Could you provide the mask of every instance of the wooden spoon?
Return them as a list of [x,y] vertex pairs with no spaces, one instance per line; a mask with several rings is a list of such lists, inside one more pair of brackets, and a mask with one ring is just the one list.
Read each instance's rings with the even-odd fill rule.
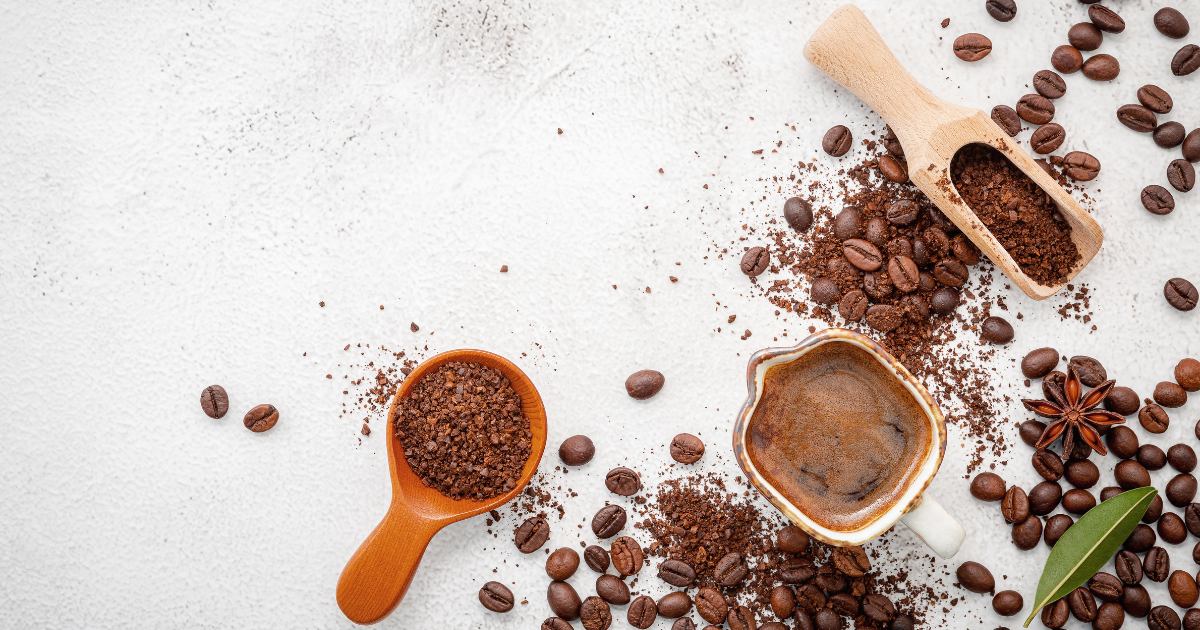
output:
[[[978,247],[1025,293],[1038,301],[1054,295],[1092,259],[1103,242],[1103,231],[1085,210],[983,111],[951,104],[939,98],[915,80],[898,61],[865,15],[854,5],[841,5],[815,32],[804,47],[804,57],[818,69],[862,99],[890,125],[904,149],[909,177],[966,236]],[[1071,235],[1082,257],[1061,284],[1046,286],[1027,276],[957,192],[950,178],[950,162],[958,150],[971,143],[988,144],[1003,153],[1014,165],[1030,177],[1054,202],[1071,227]]]
[[[538,392],[528,377],[515,365],[502,357],[486,351],[462,349],[441,353],[420,364],[404,381],[391,404],[386,431],[387,448],[393,492],[390,508],[380,523],[361,545],[345,566],[337,585],[337,602],[344,614],[357,624],[373,624],[386,618],[404,597],[428,544],[436,533],[446,525],[497,508],[518,496],[536,471],[545,448],[547,429],[545,409]],[[443,364],[455,361],[480,364],[500,371],[511,383],[521,400],[523,413],[529,419],[532,436],[531,454],[515,487],[508,492],[486,501],[454,500],[423,484],[407,463],[393,425],[397,402],[408,396],[416,383]]]

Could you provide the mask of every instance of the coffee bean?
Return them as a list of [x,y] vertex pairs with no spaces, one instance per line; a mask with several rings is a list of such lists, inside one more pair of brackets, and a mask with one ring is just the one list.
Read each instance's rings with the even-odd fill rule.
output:
[[605,483],[606,487],[612,492],[621,496],[631,496],[637,493],[641,488],[640,478],[636,472],[630,469],[623,467],[619,467],[611,470],[606,474]]
[[581,435],[577,435],[566,439],[560,446],[559,451],[559,456],[563,463],[572,466],[579,466],[585,464],[591,460],[595,452],[595,447],[592,441],[587,436]]
[[1032,464],[1034,468],[1042,478],[1048,481],[1057,481],[1062,477],[1064,469],[1062,461],[1057,454],[1045,449],[1040,449],[1033,454],[1032,459]]
[[1140,553],[1153,547],[1157,540],[1157,537],[1153,529],[1144,524],[1139,524],[1130,535],[1123,544],[1125,548],[1136,553]]
[[1157,126],[1157,118],[1154,112],[1148,108],[1141,105],[1126,104],[1117,109],[1117,120],[1130,129],[1138,132],[1149,133],[1153,131]]
[[1118,60],[1113,56],[1106,54],[1097,54],[1087,59],[1082,66],[1082,72],[1088,78],[1097,81],[1112,81],[1120,74],[1120,66]]
[[1094,51],[1100,47],[1103,41],[1103,33],[1093,24],[1089,22],[1082,22],[1076,24],[1069,29],[1068,34],[1068,43],[1080,51]]
[[[689,617],[681,617],[674,622],[671,627],[671,630],[696,630],[695,622]],[[779,626],[779,630],[787,630],[785,626],[776,622],[772,622]],[[761,630],[775,630],[766,628],[770,624],[765,624],[759,628]]]
[[1071,357],[1068,367],[1075,369],[1077,375],[1081,382],[1089,387],[1096,387],[1107,380],[1107,374],[1102,364],[1097,360],[1091,357],[1079,355]]
[[1053,547],[1061,537],[1074,523],[1073,519],[1069,516],[1064,514],[1057,514],[1048,518],[1044,527],[1043,539],[1048,546]]
[[580,561],[579,554],[571,548],[564,547],[558,549],[548,556],[546,564],[546,572],[552,579],[561,581],[569,578],[576,572]]
[[810,298],[815,302],[821,304],[833,304],[839,302],[840,292],[837,284],[833,281],[827,278],[822,277],[813,281],[810,291]]
[[1063,494],[1062,503],[1064,510],[1070,513],[1080,515],[1084,514],[1092,508],[1096,506],[1096,498],[1088,491],[1083,489],[1075,488],[1069,490]]
[[822,148],[828,154],[834,157],[840,157],[846,154],[851,147],[853,139],[850,131],[846,126],[838,125],[828,130],[824,136],[822,142]]
[[1057,629],[1065,626],[1069,619],[1069,607],[1066,598],[1062,598],[1052,603],[1048,604],[1042,609],[1041,616],[1041,622],[1047,628]]
[[1170,65],[1172,72],[1175,76],[1185,76],[1190,74],[1200,67],[1200,46],[1193,44],[1187,44],[1180,49],[1173,57]]
[[1167,171],[1167,176],[1168,182],[1172,187],[1181,192],[1188,192],[1194,187],[1196,177],[1195,170],[1191,163],[1184,159],[1175,159],[1169,165]]
[[1166,495],[1171,504],[1177,507],[1183,507],[1191,503],[1196,496],[1197,488],[1197,481],[1195,477],[1188,473],[1180,473],[1171,479],[1166,486]]
[[1125,22],[1116,12],[1104,5],[1100,4],[1095,4],[1089,7],[1088,13],[1089,19],[1101,30],[1108,33],[1121,33],[1125,28]]
[[1165,36],[1175,39],[1180,39],[1187,36],[1190,31],[1190,26],[1185,16],[1176,9],[1167,7],[1161,9],[1156,12],[1153,19],[1156,29]]
[[844,591],[847,586],[847,579],[842,575],[831,565],[827,564],[819,569],[813,583],[827,593],[834,593]]
[[1045,424],[1037,420],[1030,419],[1023,422],[1019,427],[1019,435],[1022,441],[1030,446],[1034,446],[1041,436],[1045,428]]
[[752,247],[745,252],[740,262],[740,267],[743,273],[748,276],[754,277],[759,275],[766,271],[770,263],[770,255],[767,249],[763,247]]
[[1050,70],[1041,70],[1034,75],[1033,82],[1033,86],[1038,94],[1049,99],[1056,99],[1062,97],[1066,91],[1066,84],[1060,75]]
[[1031,515],[1012,526],[1012,541],[1017,548],[1023,550],[1030,550],[1036,547],[1042,536],[1042,522],[1037,516]]
[[698,590],[695,596],[695,603],[698,614],[706,621],[712,624],[719,624],[724,622],[728,614],[728,608],[724,596],[716,589],[709,587],[703,587]]
[[1178,363],[1174,370],[1174,375],[1177,382],[1188,392],[1193,392],[1200,391],[1200,362],[1192,358],[1185,358]]
[[680,617],[688,613],[692,606],[692,601],[685,592],[673,592],[664,596],[658,600],[657,604],[658,614],[664,617],[672,619]]
[[1116,465],[1114,473],[1119,486],[1126,490],[1148,486],[1150,485],[1150,479],[1146,468],[1136,461],[1130,460],[1125,460],[1120,462]]
[[681,587],[686,587],[696,580],[696,572],[691,566],[684,562],[679,560],[669,559],[660,564],[658,570],[658,577],[672,586]]
[[1055,368],[1060,360],[1058,352],[1055,349],[1046,347],[1034,350],[1028,353],[1022,360],[1021,366],[1022,372],[1025,377],[1033,379],[1043,377]]
[[876,246],[869,242],[861,239],[849,239],[843,242],[843,252],[848,261],[855,267],[864,271],[873,271],[879,269],[883,263],[882,255]]
[[201,405],[203,412],[211,418],[218,419],[223,417],[228,412],[228,397],[224,388],[219,385],[211,385],[203,390],[201,396]]
[[567,621],[559,617],[550,617],[543,621],[540,630],[572,630],[571,624]]
[[1104,408],[1119,414],[1127,416],[1137,412],[1140,407],[1140,400],[1135,391],[1130,388],[1122,386],[1117,386],[1110,390],[1104,401]]
[[1067,596],[1067,600],[1069,608],[1073,616],[1079,621],[1086,623],[1090,623],[1096,618],[1097,612],[1097,606],[1094,598],[1089,590],[1083,587],[1078,587]]
[[919,286],[919,271],[915,262],[909,256],[896,256],[891,259],[888,264],[888,274],[894,286],[901,291],[905,293],[910,293],[917,290]]
[[821,588],[814,584],[806,584],[797,588],[796,594],[797,609],[812,615],[826,606],[826,597]]
[[1144,523],[1151,524],[1157,522],[1161,515],[1162,517],[1164,505],[1161,494],[1156,494],[1152,500],[1141,520]]
[[981,337],[986,341],[993,344],[1002,345],[1012,341],[1014,334],[1013,328],[1008,321],[1000,317],[990,316],[983,321],[981,325]]
[[632,601],[627,612],[627,620],[630,625],[643,630],[652,626],[657,618],[658,611],[656,603],[652,597],[645,595],[641,595]]
[[481,604],[490,611],[502,613],[510,611],[514,605],[514,598],[510,590],[505,586],[498,582],[492,581],[487,583],[479,590],[478,597]]
[[1190,446],[1183,444],[1177,444],[1170,447],[1167,452],[1167,461],[1175,470],[1186,473],[1193,471],[1196,467],[1197,463],[1197,458],[1194,450]]
[[1151,433],[1160,434],[1166,431],[1169,426],[1169,415],[1157,404],[1152,403],[1147,405],[1140,410],[1138,415],[1139,421],[1144,428]]
[[598,597],[592,596],[584,600],[580,609],[580,619],[585,630],[607,630],[612,622],[611,610],[607,602]]
[[1100,496],[1102,502],[1112,498],[1118,495],[1124,491],[1116,486],[1107,486],[1101,490],[1101,494]]
[[1151,185],[1144,188],[1141,194],[1141,202],[1146,209],[1153,214],[1160,215],[1165,215],[1170,213],[1174,209],[1175,205],[1173,197],[1169,191],[1162,187],[1157,185]]
[[591,545],[586,548],[584,554],[584,562],[594,571],[602,574],[607,571],[610,565],[610,561],[608,552],[599,546]]
[[1029,500],[1024,490],[1018,486],[1012,486],[1007,489],[1004,496],[1001,500],[1001,511],[1006,523],[1019,523],[1025,520],[1029,515],[1030,511]]
[[1017,10],[1017,6],[1014,0],[987,0],[986,5],[986,10],[991,17],[1000,22],[1009,22],[1015,17]]
[[1035,130],[1030,139],[1031,146],[1038,154],[1045,154],[1053,152],[1061,146],[1065,139],[1065,130],[1059,125],[1055,123],[1048,123]]
[[970,493],[978,500],[992,502],[1002,500],[1006,492],[1006,485],[1003,479],[997,474],[990,472],[985,472],[976,476],[972,481],[970,485]]
[[[878,299],[882,299],[891,295],[893,287],[890,280],[885,271],[876,272],[869,272],[864,274],[862,288],[865,293],[869,296]],[[868,307],[869,313],[872,307]]]
[[1183,406],[1187,401],[1187,394],[1186,390],[1175,382],[1167,381],[1163,381],[1156,385],[1153,395],[1154,400],[1161,406],[1169,408],[1175,408]]
[[953,44],[954,52],[957,57],[968,62],[973,62],[981,60],[991,52],[992,48],[992,42],[986,37],[977,33],[968,33],[958,37]]
[[864,550],[859,546],[834,547],[832,554],[832,559],[835,567],[843,574],[852,578],[862,577],[870,568],[870,562]]
[[599,576],[596,582],[596,591],[599,596],[612,605],[624,605],[629,603],[631,598],[628,586],[619,578],[615,576],[606,574]]
[[1068,463],[1066,470],[1064,475],[1068,482],[1077,488],[1087,489],[1092,487],[1098,482],[1099,476],[1099,470],[1097,466],[1089,460],[1075,460]]
[[904,153],[903,149],[896,135],[890,126],[886,126],[886,133],[883,142],[885,149],[892,155],[899,157],[903,157]]
[[857,616],[859,607],[859,602],[855,597],[848,593],[835,593],[829,596],[829,603],[831,608],[842,616],[853,617]]
[[880,173],[889,180],[896,183],[904,183],[908,181],[907,167],[904,162],[890,155],[884,155],[879,158],[878,162]]
[[1149,84],[1141,87],[1137,92],[1137,97],[1140,103],[1152,111],[1159,114],[1169,113],[1172,109],[1173,105],[1173,101],[1170,95],[1165,90],[1155,85]]
[[889,332],[898,328],[903,324],[904,318],[903,311],[896,307],[889,305],[878,304],[868,307],[866,314],[866,322],[872,328],[881,332]]
[[1140,585],[1131,585],[1126,587],[1121,600],[1121,605],[1129,615],[1136,617],[1145,617],[1151,609],[1151,600],[1146,589]]
[[981,255],[979,250],[965,235],[959,234],[954,237],[951,242],[951,249],[956,259],[964,264],[969,266],[977,264],[980,260]]
[[889,629],[890,630],[914,630],[915,626],[915,623],[911,616],[907,615],[898,615],[893,621]]
[[644,400],[652,397],[658,393],[662,388],[665,382],[665,377],[661,373],[654,370],[641,370],[629,376],[626,381],[625,385],[628,395],[633,398],[640,400]]
[[813,619],[817,630],[840,630],[844,627],[841,617],[830,608],[826,608],[817,612]]
[[1184,615],[1182,622],[1182,630],[1200,630],[1200,609],[1189,609]]
[[547,600],[552,611],[558,616],[569,621],[580,617],[582,603],[578,594],[570,584],[562,581],[555,581],[550,583],[547,590]]
[[1079,50],[1070,45],[1061,45],[1054,50],[1051,57],[1051,65],[1059,72],[1067,74],[1071,74],[1078,71],[1081,67],[1083,63],[1082,55]]
[[540,516],[533,516],[524,521],[515,531],[515,544],[520,551],[527,554],[537,550],[549,539],[550,527],[544,518]]
[[[796,604],[794,591],[790,587],[783,585],[775,587],[770,594],[769,600],[772,611],[777,618],[784,619],[791,616],[795,609]],[[697,597],[697,608],[699,608],[699,600]]]
[[1120,550],[1114,560],[1115,573],[1120,581],[1127,586],[1140,583],[1143,577],[1143,570],[1142,563],[1136,554],[1128,550]]
[[730,609],[727,619],[730,630],[756,630],[757,626],[753,612],[743,606],[738,606]]
[[837,239],[841,241],[852,239],[860,235],[862,227],[861,215],[858,210],[852,207],[846,207],[835,216],[834,221],[834,232]]
[[1194,605],[1200,597],[1195,579],[1187,572],[1180,570],[1175,570],[1168,579],[1168,589],[1172,600],[1176,605],[1184,608],[1188,608]]
[[670,452],[673,459],[678,462],[684,464],[692,464],[700,460],[705,451],[704,443],[697,437],[691,434],[686,433],[682,433],[675,436],[672,441],[670,447]]
[[1067,154],[1064,158],[1064,173],[1068,176],[1078,181],[1090,181],[1097,177],[1101,167],[1100,162],[1093,156],[1084,152],[1075,151]]
[[935,279],[945,285],[956,289],[961,287],[965,284],[969,277],[968,269],[960,261],[950,258],[946,258],[941,260],[935,265],[932,273]]
[[806,200],[799,197],[793,197],[786,200],[784,207],[784,216],[786,221],[791,228],[799,232],[805,232],[810,228],[813,222],[813,214],[810,203]]
[[839,314],[848,321],[857,321],[861,320],[870,304],[869,300],[863,292],[859,290],[854,290],[849,292],[843,297],[838,306]]
[[1173,148],[1182,144],[1186,135],[1186,131],[1184,127],[1181,123],[1174,121],[1169,121],[1158,126],[1153,132],[1152,137],[1155,144],[1161,148]]
[[1148,470],[1152,471],[1162,469],[1166,464],[1166,454],[1157,445],[1147,444],[1139,447],[1137,455],[1137,461]]
[[920,216],[920,208],[915,202],[905,199],[901,199],[888,202],[886,210],[887,221],[893,225],[902,226],[911,224]]
[[956,571],[956,575],[959,582],[965,589],[977,593],[990,593],[994,591],[995,581],[990,571],[980,563],[972,561],[968,561],[959,565]]
[[1018,592],[1011,590],[1006,590],[998,593],[992,598],[992,605],[995,612],[1000,615],[1007,617],[1016,615],[1023,609],[1023,598]]
[[1096,613],[1096,617],[1093,622],[1093,630],[1117,630],[1122,627],[1125,619],[1125,612],[1120,604],[1112,602],[1107,602],[1099,606]]
[[1195,308],[1198,300],[1200,297],[1194,285],[1188,280],[1181,278],[1173,278],[1168,281],[1164,287],[1164,295],[1168,303],[1177,310],[1184,311],[1189,311]]
[[931,295],[930,306],[933,311],[940,315],[947,315],[953,312],[959,303],[959,294],[955,289],[948,287],[940,287]]
[[807,550],[810,545],[810,536],[800,528],[794,525],[789,525],[779,530],[777,534],[776,548],[786,553],[801,553]]
[[1170,572],[1170,560],[1169,555],[1165,549],[1161,547],[1153,547],[1147,553],[1142,562],[1142,569],[1145,577],[1150,580],[1156,582],[1162,582],[1166,580]]
[[1191,162],[1195,162],[1200,161],[1200,127],[1188,133],[1182,145],[1182,153],[1185,159]]
[[1171,607],[1159,605],[1150,610],[1147,620],[1147,625],[1150,630],[1181,630],[1181,623],[1178,615]]
[[713,576],[722,586],[729,587],[734,585],[741,581],[749,573],[741,555],[735,552],[731,552],[721,558],[714,569]]
[[1088,581],[1087,586],[1096,599],[1107,602],[1118,602],[1123,592],[1123,584],[1118,578],[1107,572],[1099,572]]
[[1054,510],[1059,504],[1062,497],[1062,490],[1058,483],[1048,481],[1043,481],[1034,486],[1028,495],[1031,514],[1040,516],[1048,514]]
[[1039,94],[1027,94],[1019,99],[1016,107],[1016,111],[1020,118],[1034,124],[1041,125],[1049,122],[1053,119],[1055,112],[1055,107],[1052,101]]
[[244,425],[248,430],[258,433],[264,432],[272,428],[277,422],[279,418],[279,412],[273,405],[267,404],[260,404],[248,411],[244,417]]
[[607,505],[599,510],[592,519],[591,527],[593,532],[598,538],[603,539],[611,538],[621,531],[626,523],[627,517],[626,511],[620,506],[616,505]]
[[991,111],[990,117],[1001,129],[1011,137],[1018,135],[1021,130],[1021,121],[1017,112],[1007,105],[997,105]]
[[1174,513],[1164,513],[1156,526],[1158,535],[1161,539],[1169,544],[1180,544],[1186,540],[1188,533],[1183,519]]
[[643,563],[643,553],[637,542],[628,536],[615,539],[610,548],[610,555],[613,567],[620,573],[627,576],[636,574],[641,570]]

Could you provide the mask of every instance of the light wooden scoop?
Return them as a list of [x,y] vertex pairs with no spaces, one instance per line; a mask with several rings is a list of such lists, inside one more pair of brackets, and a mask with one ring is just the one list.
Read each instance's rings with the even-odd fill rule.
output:
[[[446,525],[500,507],[519,495],[536,471],[545,448],[547,432],[546,413],[539,394],[530,379],[513,363],[493,353],[477,350],[455,350],[436,355],[419,365],[404,381],[391,404],[386,431],[387,450],[393,490],[391,505],[383,519],[348,561],[338,581],[336,597],[339,607],[350,620],[359,624],[373,624],[386,618],[404,597],[428,544],[436,533]],[[454,500],[423,484],[407,463],[393,425],[397,402],[405,398],[422,378],[445,363],[454,361],[480,364],[500,371],[520,397],[524,414],[529,419],[532,435],[531,454],[515,487],[508,492],[486,501]]]
[[983,111],[951,104],[939,98],[915,80],[898,61],[865,15],[854,5],[841,5],[815,32],[804,47],[804,57],[818,69],[862,99],[890,125],[904,149],[909,177],[966,236],[978,247],[1025,293],[1036,300],[1046,299],[1061,290],[1066,282],[1053,286],[1042,285],[1027,276],[956,191],[950,176],[951,159],[962,146],[975,143],[989,145],[1000,151],[1042,189],[1054,201],[1072,229],[1071,233],[1081,258],[1068,275],[1067,282],[1082,270],[1098,251],[1104,238],[1100,227],[1083,208]]

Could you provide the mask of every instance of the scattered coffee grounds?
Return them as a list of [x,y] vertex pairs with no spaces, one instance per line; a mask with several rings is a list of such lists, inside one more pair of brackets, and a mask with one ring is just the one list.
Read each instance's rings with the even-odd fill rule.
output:
[[513,489],[531,452],[532,438],[529,421],[521,411],[521,400],[501,372],[476,364],[452,362],[443,365],[416,384],[408,397],[398,402],[395,416],[396,436],[403,446],[406,461],[423,483],[454,499],[485,500]]
[[1001,243],[1026,275],[1041,284],[1050,286],[1062,283],[1081,257],[1070,233],[1070,228],[1051,199],[1027,176],[995,149],[985,145],[973,144],[960,150],[951,163],[951,175],[955,186],[968,205]]

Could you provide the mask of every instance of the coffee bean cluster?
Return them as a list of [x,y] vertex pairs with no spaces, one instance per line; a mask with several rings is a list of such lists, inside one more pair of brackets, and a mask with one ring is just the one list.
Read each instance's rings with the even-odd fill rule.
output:
[[[268,404],[260,404],[249,410],[245,415],[243,421],[245,428],[253,432],[259,433],[264,432],[274,427],[279,418],[279,410],[272,405]],[[208,417],[215,419],[220,419],[228,412],[229,400],[226,390],[220,385],[211,385],[203,390],[201,394],[201,408]]]

